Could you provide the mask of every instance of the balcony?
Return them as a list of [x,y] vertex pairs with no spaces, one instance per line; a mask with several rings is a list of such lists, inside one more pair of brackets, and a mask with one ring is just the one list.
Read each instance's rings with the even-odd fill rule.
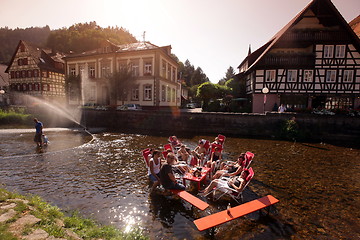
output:
[[267,68],[300,68],[298,67],[305,68],[310,68],[314,66],[315,64],[315,55],[311,54],[312,55],[299,55],[291,54],[287,55],[284,54],[280,55],[272,55],[266,56],[260,61],[258,65],[263,67],[263,66]]
[[286,33],[281,37],[281,41],[288,42],[309,42],[314,43],[314,42],[318,43],[337,42],[345,42],[349,41],[349,38],[347,33],[343,31],[324,31],[318,30],[320,31],[314,31],[294,32],[290,32]]

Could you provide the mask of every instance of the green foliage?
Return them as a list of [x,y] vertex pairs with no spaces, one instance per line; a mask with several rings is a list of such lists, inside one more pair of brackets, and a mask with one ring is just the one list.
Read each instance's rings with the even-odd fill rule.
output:
[[203,108],[204,111],[211,112],[218,112],[222,111],[221,105],[219,100],[215,100],[215,101],[210,102],[207,107]]
[[227,70],[225,74],[225,77],[220,80],[219,80],[218,84],[223,85],[229,80],[231,79],[235,76],[235,72],[233,67],[231,65]]
[[95,21],[87,23],[81,23],[75,24],[68,28],[64,28],[52,31],[49,36],[47,40],[47,47],[55,49],[62,52],[67,53],[71,51],[76,52],[82,52],[97,49],[100,44],[105,41],[108,40],[117,45],[129,43],[136,42],[135,37],[131,35],[128,31],[122,28],[116,27],[111,27],[103,28],[97,25]]
[[[25,199],[29,201],[28,205],[21,201],[14,201],[18,205],[14,209],[19,213],[33,209],[29,212],[42,220],[34,226],[27,226],[23,229],[22,234],[27,235],[32,232],[36,228],[40,228],[46,231],[50,235],[56,238],[65,238],[69,237],[64,228],[59,226],[55,221],[63,220],[65,227],[70,229],[77,233],[82,239],[92,239],[131,240],[135,239],[142,240],[149,239],[143,235],[141,229],[137,228],[125,233],[111,226],[98,226],[93,220],[80,217],[78,213],[76,212],[71,216],[64,218],[64,214],[56,207],[44,202],[39,196],[30,196],[24,197],[14,193],[8,192],[7,190],[0,188],[0,201],[3,201],[15,199]],[[0,224],[0,240],[13,240],[18,239],[8,231],[9,223],[13,222],[18,218],[13,218],[4,223]],[[32,208],[28,207],[32,205]]]
[[42,27],[34,27],[23,29],[18,28],[14,29],[9,29],[8,27],[0,28],[0,63],[9,63],[17,45],[21,39],[32,43],[40,47],[46,47],[69,54],[70,51],[79,52],[92,50],[98,48],[99,44],[105,40],[109,40],[115,44],[123,44],[136,42],[135,37],[130,34],[127,30],[117,27],[111,27],[103,28],[97,25],[95,21],[88,23],[81,23],[75,24],[68,28],[64,28],[51,31],[49,26]]
[[16,237],[11,233],[7,230],[7,226],[2,224],[0,224],[0,239],[3,240],[17,240],[18,238]]
[[123,233],[111,226],[102,226],[100,227],[96,225],[94,221],[80,217],[78,212],[74,212],[72,216],[64,218],[64,223],[66,228],[70,228],[80,236],[84,239],[100,239],[98,238],[107,239],[111,239],[128,240],[137,239],[141,240],[144,239],[148,239],[147,237],[143,236],[140,229],[135,229],[127,233]]
[[193,99],[196,98],[197,92],[197,86],[201,85],[202,83],[209,82],[209,80],[205,73],[204,73],[200,67],[196,68],[191,64],[189,60],[186,60],[185,63],[179,62],[178,61],[179,67],[180,79],[185,81],[185,86],[190,87],[189,96],[189,97]]
[[18,110],[10,109],[6,111],[0,109],[0,125],[5,124],[25,124],[31,120],[31,115],[27,114],[24,113],[24,110]]
[[301,132],[299,131],[299,127],[297,123],[294,119],[289,119],[291,120],[286,120],[281,123],[280,136],[285,139],[294,141],[295,140],[299,140],[301,137]]
[[23,40],[31,42],[41,47],[44,47],[48,37],[51,31],[48,25],[44,27],[34,27],[22,29],[18,28],[14,29],[9,29],[8,27],[0,28],[0,63],[9,63],[14,52],[19,42],[19,40]]

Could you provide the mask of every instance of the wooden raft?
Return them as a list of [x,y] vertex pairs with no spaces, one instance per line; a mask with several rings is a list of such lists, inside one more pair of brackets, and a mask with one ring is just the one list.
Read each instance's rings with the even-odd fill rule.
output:
[[269,206],[279,202],[279,200],[270,195],[269,195],[262,198],[254,200],[232,208],[201,218],[194,221],[195,225],[197,226],[198,230],[202,231],[216,226],[253,212]]
[[209,205],[209,204],[203,201],[191,194],[186,191],[182,190],[170,190],[173,194],[177,195],[181,198],[193,205],[201,210],[205,210]]

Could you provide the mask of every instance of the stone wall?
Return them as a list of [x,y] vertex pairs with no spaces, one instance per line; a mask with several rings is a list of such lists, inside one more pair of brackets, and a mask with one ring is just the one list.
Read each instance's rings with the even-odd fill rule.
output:
[[82,120],[82,124],[88,127],[105,127],[115,130],[153,131],[174,134],[178,132],[199,135],[203,134],[215,135],[219,133],[231,136],[264,137],[266,138],[278,136],[282,123],[285,121],[295,117],[301,131],[305,132],[309,138],[316,140],[338,140],[358,141],[360,134],[360,118],[347,116],[329,116],[309,114],[296,114],[286,113],[280,114],[276,113],[258,114],[226,113],[195,113],[175,111],[174,112],[156,111],[103,111],[87,110],[83,112]]

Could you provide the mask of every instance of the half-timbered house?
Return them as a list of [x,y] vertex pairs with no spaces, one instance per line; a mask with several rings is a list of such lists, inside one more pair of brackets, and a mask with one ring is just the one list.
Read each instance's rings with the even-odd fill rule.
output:
[[289,108],[297,109],[316,108],[336,109],[341,108],[360,108],[360,43],[359,39],[330,0],[313,0],[267,43],[247,56],[239,66],[239,73],[237,77],[246,82],[246,92],[251,99],[252,111],[259,113],[272,110],[281,104],[285,104]]
[[55,101],[62,104],[65,100],[65,78],[64,69],[65,65],[62,59],[63,55],[52,50],[38,47],[26,41],[20,40],[10,62],[10,63],[5,72],[9,74],[9,85],[11,93],[11,104],[29,104],[33,101],[22,97],[28,95],[43,99],[49,101]]
[[[67,78],[80,77],[82,93],[81,98],[77,97],[76,91],[70,90],[70,94],[69,99],[71,104],[98,105],[110,105],[115,106],[129,103],[140,104],[141,106],[151,108],[180,106],[181,102],[181,86],[177,78],[178,68],[178,62],[172,57],[171,50],[171,46],[166,46],[160,47],[148,42],[141,42],[117,45],[107,41],[100,44],[100,48],[78,54],[70,54],[65,57]],[[126,95],[121,99],[114,97],[114,91],[120,91],[111,87],[110,79],[112,75],[125,69],[129,69],[133,78],[133,83],[127,91]]]

